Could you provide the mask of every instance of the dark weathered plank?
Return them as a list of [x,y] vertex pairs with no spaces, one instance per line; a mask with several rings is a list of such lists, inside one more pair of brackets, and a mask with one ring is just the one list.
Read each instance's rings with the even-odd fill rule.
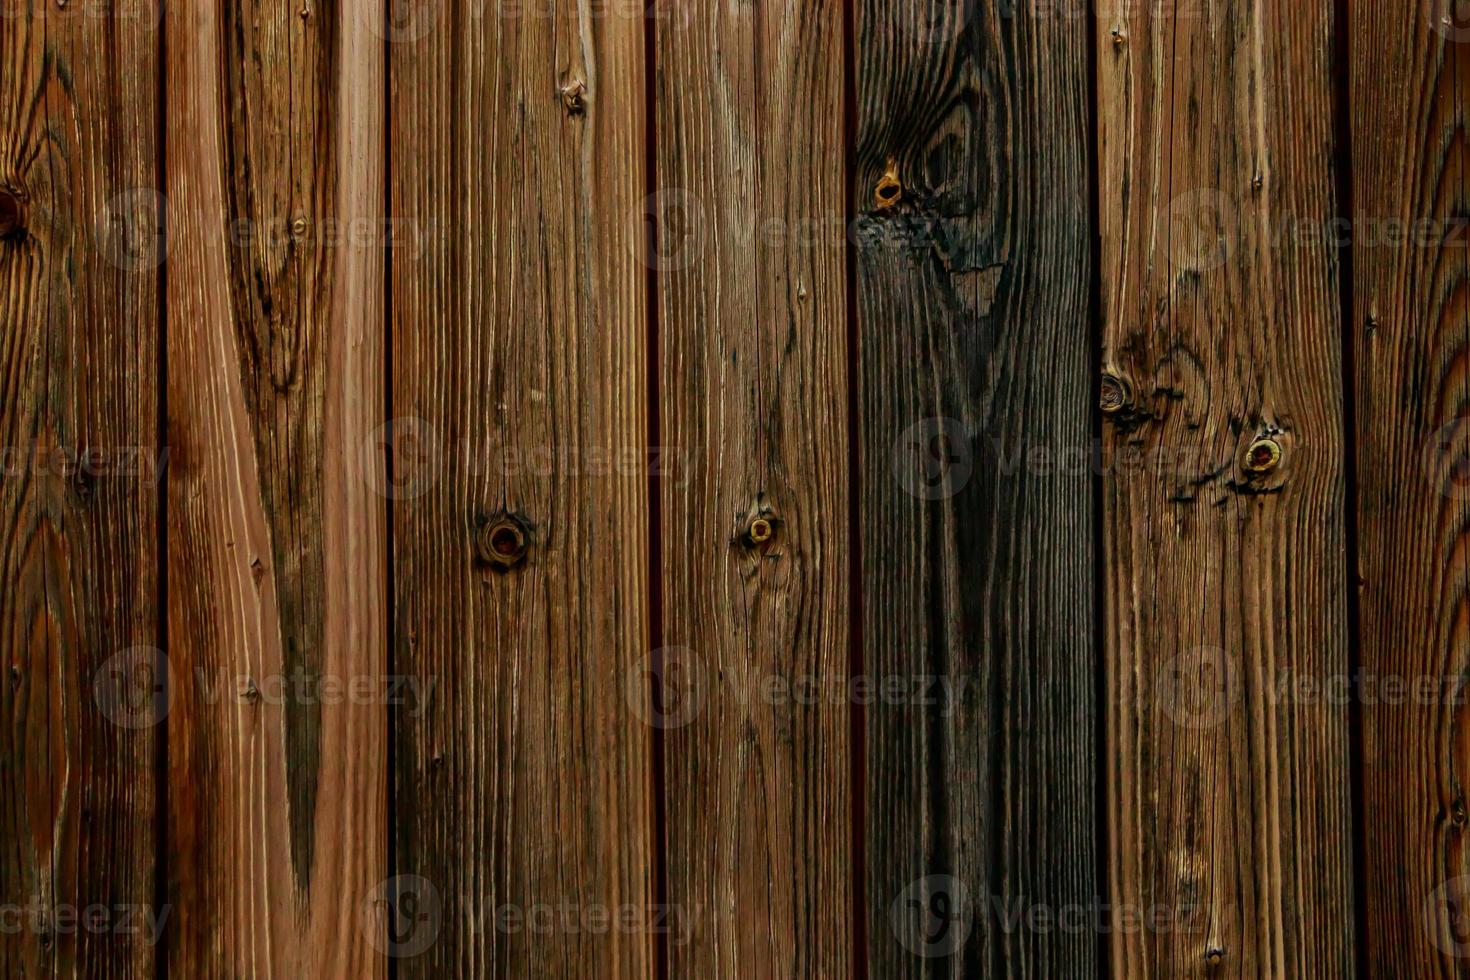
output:
[[[392,210],[403,226],[392,264],[394,455],[395,668],[438,683],[426,713],[399,712],[395,728],[397,871],[425,880],[418,887],[439,903],[429,941],[408,938],[400,977],[642,978],[654,969],[651,736],[641,719],[649,686],[638,667],[648,650],[647,336],[648,282],[637,255],[645,174],[644,23],[639,10],[556,0],[502,16],[470,3],[427,5],[397,24],[392,53]],[[529,547],[521,564],[499,571],[492,558],[519,534]]]
[[171,976],[384,976],[383,938],[364,923],[373,889],[386,872],[386,513],[370,435],[382,416],[384,326],[382,245],[384,44],[352,2],[330,0],[272,3],[205,0],[169,8],[167,116],[170,258],[167,277],[169,501],[168,511],[169,643],[176,693],[169,721],[169,877],[179,936],[170,945]]
[[[1119,5],[1098,20],[1105,439],[1104,522],[1109,733],[1107,750],[1112,900],[1135,924],[1112,937],[1114,976],[1344,976],[1352,970],[1347,709],[1342,698],[1312,697],[1310,684],[1342,679],[1347,672],[1343,447],[1338,277],[1330,229],[1333,207],[1332,3],[1206,0],[1185,5]],[[1155,907],[1167,918],[1137,921]]]
[[844,12],[836,0],[777,0],[755,4],[667,3],[658,7],[658,196],[649,202],[649,217],[658,223],[661,357],[661,439],[680,466],[662,481],[664,641],[669,688],[686,696],[664,704],[668,900],[691,924],[686,940],[670,944],[671,977],[847,977],[852,949],[848,717],[844,683],[848,668],[847,310],[845,264]]
[[[0,901],[7,909],[0,935],[0,976],[152,977],[156,946],[149,926],[161,913],[154,903],[157,713],[147,691],[157,638],[157,437],[158,267],[155,228],[157,44],[152,3],[133,3],[128,10],[72,10],[35,0],[7,0],[0,8],[0,222],[7,237],[0,241],[0,793]],[[95,904],[107,908],[106,922],[78,923],[79,912]]]
[[1467,268],[1466,106],[1470,99],[1470,20],[1452,18],[1452,5],[1353,0],[1350,20],[1373,30],[1351,34],[1350,115],[1355,216],[1353,311],[1348,331],[1355,349],[1363,709],[1363,945],[1368,975],[1375,977],[1446,977],[1470,974],[1470,940],[1464,918],[1470,893],[1465,784],[1470,777],[1470,748],[1458,728],[1464,722],[1464,678],[1470,666],[1466,548],[1470,523],[1470,378],[1464,365],[1470,352]]
[[1092,909],[1096,890],[1093,605],[1093,500],[1085,458],[1092,438],[1086,19],[1062,5],[864,1],[859,8],[858,248],[863,476],[855,512],[862,523],[865,670],[880,681],[902,678],[902,698],[882,697],[867,709],[867,921],[872,976],[1088,976],[1098,967],[1098,935],[1094,929],[1031,929],[1005,920],[1014,910]]

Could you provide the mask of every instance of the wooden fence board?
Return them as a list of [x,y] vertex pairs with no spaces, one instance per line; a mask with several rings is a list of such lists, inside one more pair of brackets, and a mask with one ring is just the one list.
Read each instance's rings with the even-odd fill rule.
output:
[[[158,272],[151,248],[157,217],[146,189],[155,184],[157,43],[152,2],[84,15],[52,3],[6,0],[0,21],[0,226],[24,211],[23,227],[0,241],[0,560],[0,902],[7,908],[0,938],[0,974],[8,976],[152,977],[157,946],[131,924],[163,913],[154,905],[157,730],[152,703],[125,700],[157,659],[148,653],[157,643],[157,378]],[[66,910],[105,905],[112,926],[79,929]]]
[[1355,348],[1363,715],[1363,877],[1361,890],[1365,975],[1388,977],[1464,976],[1470,944],[1462,923],[1470,888],[1465,790],[1470,754],[1460,733],[1467,655],[1465,537],[1470,518],[1465,465],[1470,446],[1470,388],[1464,366],[1470,336],[1467,293],[1465,104],[1470,95],[1470,24],[1445,4],[1409,4],[1353,0],[1351,23],[1372,26],[1371,35],[1351,34],[1350,116],[1354,183],[1354,284],[1350,334]]
[[1345,976],[1352,971],[1347,706],[1310,689],[1347,676],[1343,442],[1338,273],[1330,229],[1333,213],[1332,5],[1324,1],[1285,5],[1256,0],[1206,0],[1176,4],[1115,4],[1097,20],[1105,408],[1104,541],[1107,568],[1108,770],[1112,898],[1115,909],[1141,913],[1158,906],[1169,919],[1114,933],[1111,956],[1115,976]]
[[846,977],[852,968],[848,667],[847,309],[845,263],[844,12],[835,0],[779,0],[762,4],[668,3],[657,8],[657,194],[647,205],[661,235],[651,259],[660,283],[661,437],[675,468],[661,481],[666,701],[656,723],[665,730],[668,902],[692,927],[686,941],[670,945],[670,976]]
[[170,250],[167,280],[169,500],[168,510],[169,650],[176,692],[169,721],[169,879],[179,936],[170,945],[171,975],[384,976],[383,940],[363,912],[386,869],[386,505],[374,490],[377,462],[363,451],[382,415],[384,336],[382,222],[384,44],[353,3],[325,0],[273,3],[206,0],[169,8],[166,100]]
[[869,969],[872,976],[1085,976],[1098,968],[1098,935],[1089,929],[1041,932],[1003,923],[1005,909],[1092,909],[1096,891],[1092,500],[1087,462],[1092,414],[1086,16],[1064,5],[865,1],[859,5],[857,174],[862,473],[855,511],[862,522],[864,669],[878,680],[905,678],[905,699],[880,699],[867,708],[866,838]]
[[[556,0],[505,11],[471,3],[430,4],[395,25],[392,52],[391,209],[404,226],[392,263],[394,440],[395,670],[437,684],[426,713],[399,713],[396,728],[396,870],[429,882],[442,908],[433,945],[400,964],[400,977],[648,977],[654,969],[652,739],[638,713],[649,710],[639,664],[648,651],[647,333],[648,283],[636,249],[646,180],[644,23],[640,10]],[[499,572],[491,562],[506,519],[520,522],[529,549],[519,566]],[[613,927],[576,915],[549,923],[539,910],[565,905],[575,913],[616,912]]]

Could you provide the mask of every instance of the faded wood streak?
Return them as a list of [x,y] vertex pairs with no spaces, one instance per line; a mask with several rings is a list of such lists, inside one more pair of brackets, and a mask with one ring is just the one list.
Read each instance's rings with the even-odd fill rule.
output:
[[362,685],[380,693],[386,683],[386,503],[380,496],[382,459],[367,450],[382,413],[384,324],[381,224],[384,44],[354,5],[333,0],[271,4],[209,0],[169,11],[167,119],[169,124],[168,439],[172,454],[168,540],[170,657],[176,687],[169,732],[171,892],[180,934],[170,948],[173,972],[262,977],[385,975],[387,964],[365,908],[386,869],[386,709],[380,696],[333,696],[329,684]]
[[[1105,391],[1111,398],[1104,448],[1104,545],[1107,567],[1108,770],[1112,901],[1117,910],[1171,909],[1175,925],[1114,932],[1113,975],[1187,977],[1346,976],[1352,971],[1347,711],[1339,699],[1296,697],[1301,684],[1323,684],[1347,672],[1342,394],[1336,259],[1325,230],[1333,217],[1332,5],[1324,0],[1287,5],[1261,0],[1206,0],[1180,5],[1117,5],[1097,20]],[[1260,438],[1276,439],[1284,454],[1274,471],[1254,475],[1244,467],[1249,447]]]
[[[1373,26],[1372,35],[1353,33],[1350,99],[1355,212],[1353,315],[1349,325],[1356,361],[1362,668],[1365,696],[1363,708],[1363,791],[1365,963],[1374,977],[1465,977],[1470,945],[1461,923],[1470,895],[1465,784],[1470,777],[1470,748],[1465,731],[1464,679],[1470,666],[1469,549],[1470,493],[1466,463],[1470,450],[1470,285],[1465,252],[1467,137],[1466,105],[1470,102],[1470,21],[1453,18],[1451,5],[1353,0],[1351,23]],[[1386,237],[1392,221],[1408,232],[1397,240]]]
[[[756,4],[668,3],[658,7],[658,180],[662,194],[648,209],[659,224],[662,437],[681,469],[662,485],[665,685],[669,901],[693,926],[687,941],[670,945],[671,976],[821,978],[850,975],[852,883],[847,703],[840,698],[848,664],[847,332],[844,223],[845,193],[843,9],[835,0],[778,0]],[[748,540],[752,521],[771,521],[770,540]]]
[[[857,183],[862,452],[863,630],[867,674],[905,679],[903,702],[876,701],[867,708],[867,931],[871,976],[1088,976],[1098,971],[1098,937],[1089,931],[1037,932],[1004,927],[1001,909],[1091,907],[1096,893],[1092,498],[1085,457],[1091,442],[1087,51],[1083,17],[1066,5],[863,1],[859,6]],[[924,703],[933,695],[941,679],[950,691],[944,704]]]
[[[157,642],[157,263],[149,260],[156,219],[148,197],[131,192],[155,184],[154,86],[158,68],[150,2],[100,16],[15,0],[0,21],[0,185],[23,199],[29,229],[0,244],[0,444],[7,460],[0,481],[0,855],[0,903],[24,907],[151,906],[156,859],[156,716],[110,713],[142,677],[124,651]],[[0,939],[0,975],[151,978],[156,950],[145,935],[66,929],[66,922],[38,922],[27,913],[18,930],[12,914]]]
[[[427,712],[398,714],[395,728],[397,797],[395,835],[398,870],[432,882],[444,911],[434,943],[398,966],[400,977],[651,977],[657,937],[646,920],[653,897],[651,741],[640,661],[648,652],[648,492],[641,462],[647,447],[647,282],[636,253],[645,180],[645,51],[643,18],[626,7],[555,0],[511,16],[470,2],[429,5],[403,24],[392,50],[392,208],[413,242],[401,242],[392,259],[394,405],[395,669],[438,684]],[[560,905],[637,909],[636,924],[601,933],[558,925],[550,934],[494,927],[497,908],[521,914]],[[525,522],[531,547],[519,567],[497,572],[476,546],[487,530],[508,516]]]

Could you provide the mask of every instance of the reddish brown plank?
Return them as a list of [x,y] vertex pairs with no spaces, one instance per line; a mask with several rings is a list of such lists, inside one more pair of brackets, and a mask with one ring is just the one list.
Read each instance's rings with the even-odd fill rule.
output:
[[382,240],[384,43],[354,4],[337,0],[203,0],[169,9],[167,108],[170,257],[168,270],[169,648],[176,690],[169,722],[169,881],[179,934],[169,947],[172,976],[371,977],[386,974],[385,939],[368,914],[373,888],[386,873],[386,503],[380,496],[382,455],[365,452],[382,415],[384,329]]
[[[0,975],[151,978],[156,960],[154,882],[158,714],[146,688],[158,638],[158,274],[154,92],[158,69],[153,3],[86,12],[31,0],[6,0],[0,7],[0,211],[12,217],[0,246],[0,635],[0,898],[5,910],[0,937]],[[89,905],[106,909],[106,918],[78,919]]]

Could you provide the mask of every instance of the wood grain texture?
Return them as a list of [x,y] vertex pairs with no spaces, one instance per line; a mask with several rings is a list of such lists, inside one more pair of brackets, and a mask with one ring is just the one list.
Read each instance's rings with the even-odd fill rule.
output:
[[[1111,938],[1114,976],[1346,976],[1352,971],[1348,740],[1345,700],[1310,693],[1347,676],[1342,380],[1338,275],[1333,240],[1332,4],[1324,2],[1284,5],[1260,0],[1206,0],[1193,5],[1119,5],[1097,21],[1106,432],[1104,510],[1109,811],[1112,901],[1118,910],[1166,909],[1168,926],[1121,929]],[[1259,475],[1246,470],[1251,446],[1263,438],[1280,445],[1280,464]]]
[[[404,440],[394,439],[395,667],[439,685],[427,713],[398,715],[396,728],[396,870],[428,880],[442,908],[433,944],[400,964],[399,977],[648,978],[655,961],[651,736],[639,716],[649,708],[639,666],[649,650],[647,436],[648,287],[638,249],[645,182],[645,42],[641,10],[558,0],[505,11],[470,3],[431,5],[399,25],[392,49],[392,210],[419,245],[394,249],[392,268],[393,397]],[[503,518],[523,522],[530,546],[524,562],[507,572],[490,567],[479,544]],[[597,910],[614,910],[610,926]]]
[[[146,246],[155,226],[145,190],[156,183],[154,91],[158,62],[151,2],[82,15],[47,3],[11,0],[0,14],[0,187],[25,209],[25,228],[0,243],[0,608],[0,901],[7,908],[0,938],[0,973],[7,977],[152,977],[156,947],[147,934],[124,929],[119,917],[154,903],[157,726],[108,713],[114,656],[157,643],[157,433],[158,263],[130,259],[132,245]],[[112,927],[79,927],[78,911],[92,905],[105,905]]]
[[[847,308],[845,262],[844,14],[836,0],[778,0],[754,4],[668,3],[657,8],[658,197],[649,207],[658,228],[661,440],[683,464],[678,480],[662,481],[664,631],[670,686],[685,683],[685,701],[664,703],[668,900],[693,925],[687,941],[670,944],[671,977],[829,978],[850,976],[852,887],[847,677],[848,665]],[[770,521],[771,538],[757,543],[748,533],[754,521]]]
[[1470,976],[1470,937],[1463,926],[1470,888],[1464,783],[1470,775],[1470,749],[1465,736],[1464,678],[1470,665],[1466,547],[1470,545],[1470,492],[1466,464],[1470,448],[1470,332],[1467,254],[1466,105],[1470,98],[1470,23],[1440,3],[1406,4],[1353,0],[1351,23],[1373,26],[1372,36],[1351,33],[1350,97],[1355,223],[1352,341],[1355,346],[1363,710],[1363,961],[1374,978]]
[[865,1],[859,5],[857,173],[862,460],[858,514],[863,530],[863,635],[867,673],[904,679],[904,699],[881,699],[867,708],[866,823],[869,970],[872,976],[1089,976],[1098,970],[1099,938],[1095,929],[1026,929],[1004,921],[1004,910],[1092,910],[1096,893],[1092,497],[1086,460],[1092,431],[1086,19],[1062,5]]
[[169,722],[169,877],[179,936],[169,945],[172,976],[385,976],[386,960],[362,910],[386,872],[386,503],[379,495],[381,459],[363,452],[383,414],[384,253],[377,235],[382,220],[385,44],[353,4],[328,0],[269,3],[204,0],[169,12],[167,109],[170,258],[167,277],[169,498],[168,518],[169,648],[175,691]]

